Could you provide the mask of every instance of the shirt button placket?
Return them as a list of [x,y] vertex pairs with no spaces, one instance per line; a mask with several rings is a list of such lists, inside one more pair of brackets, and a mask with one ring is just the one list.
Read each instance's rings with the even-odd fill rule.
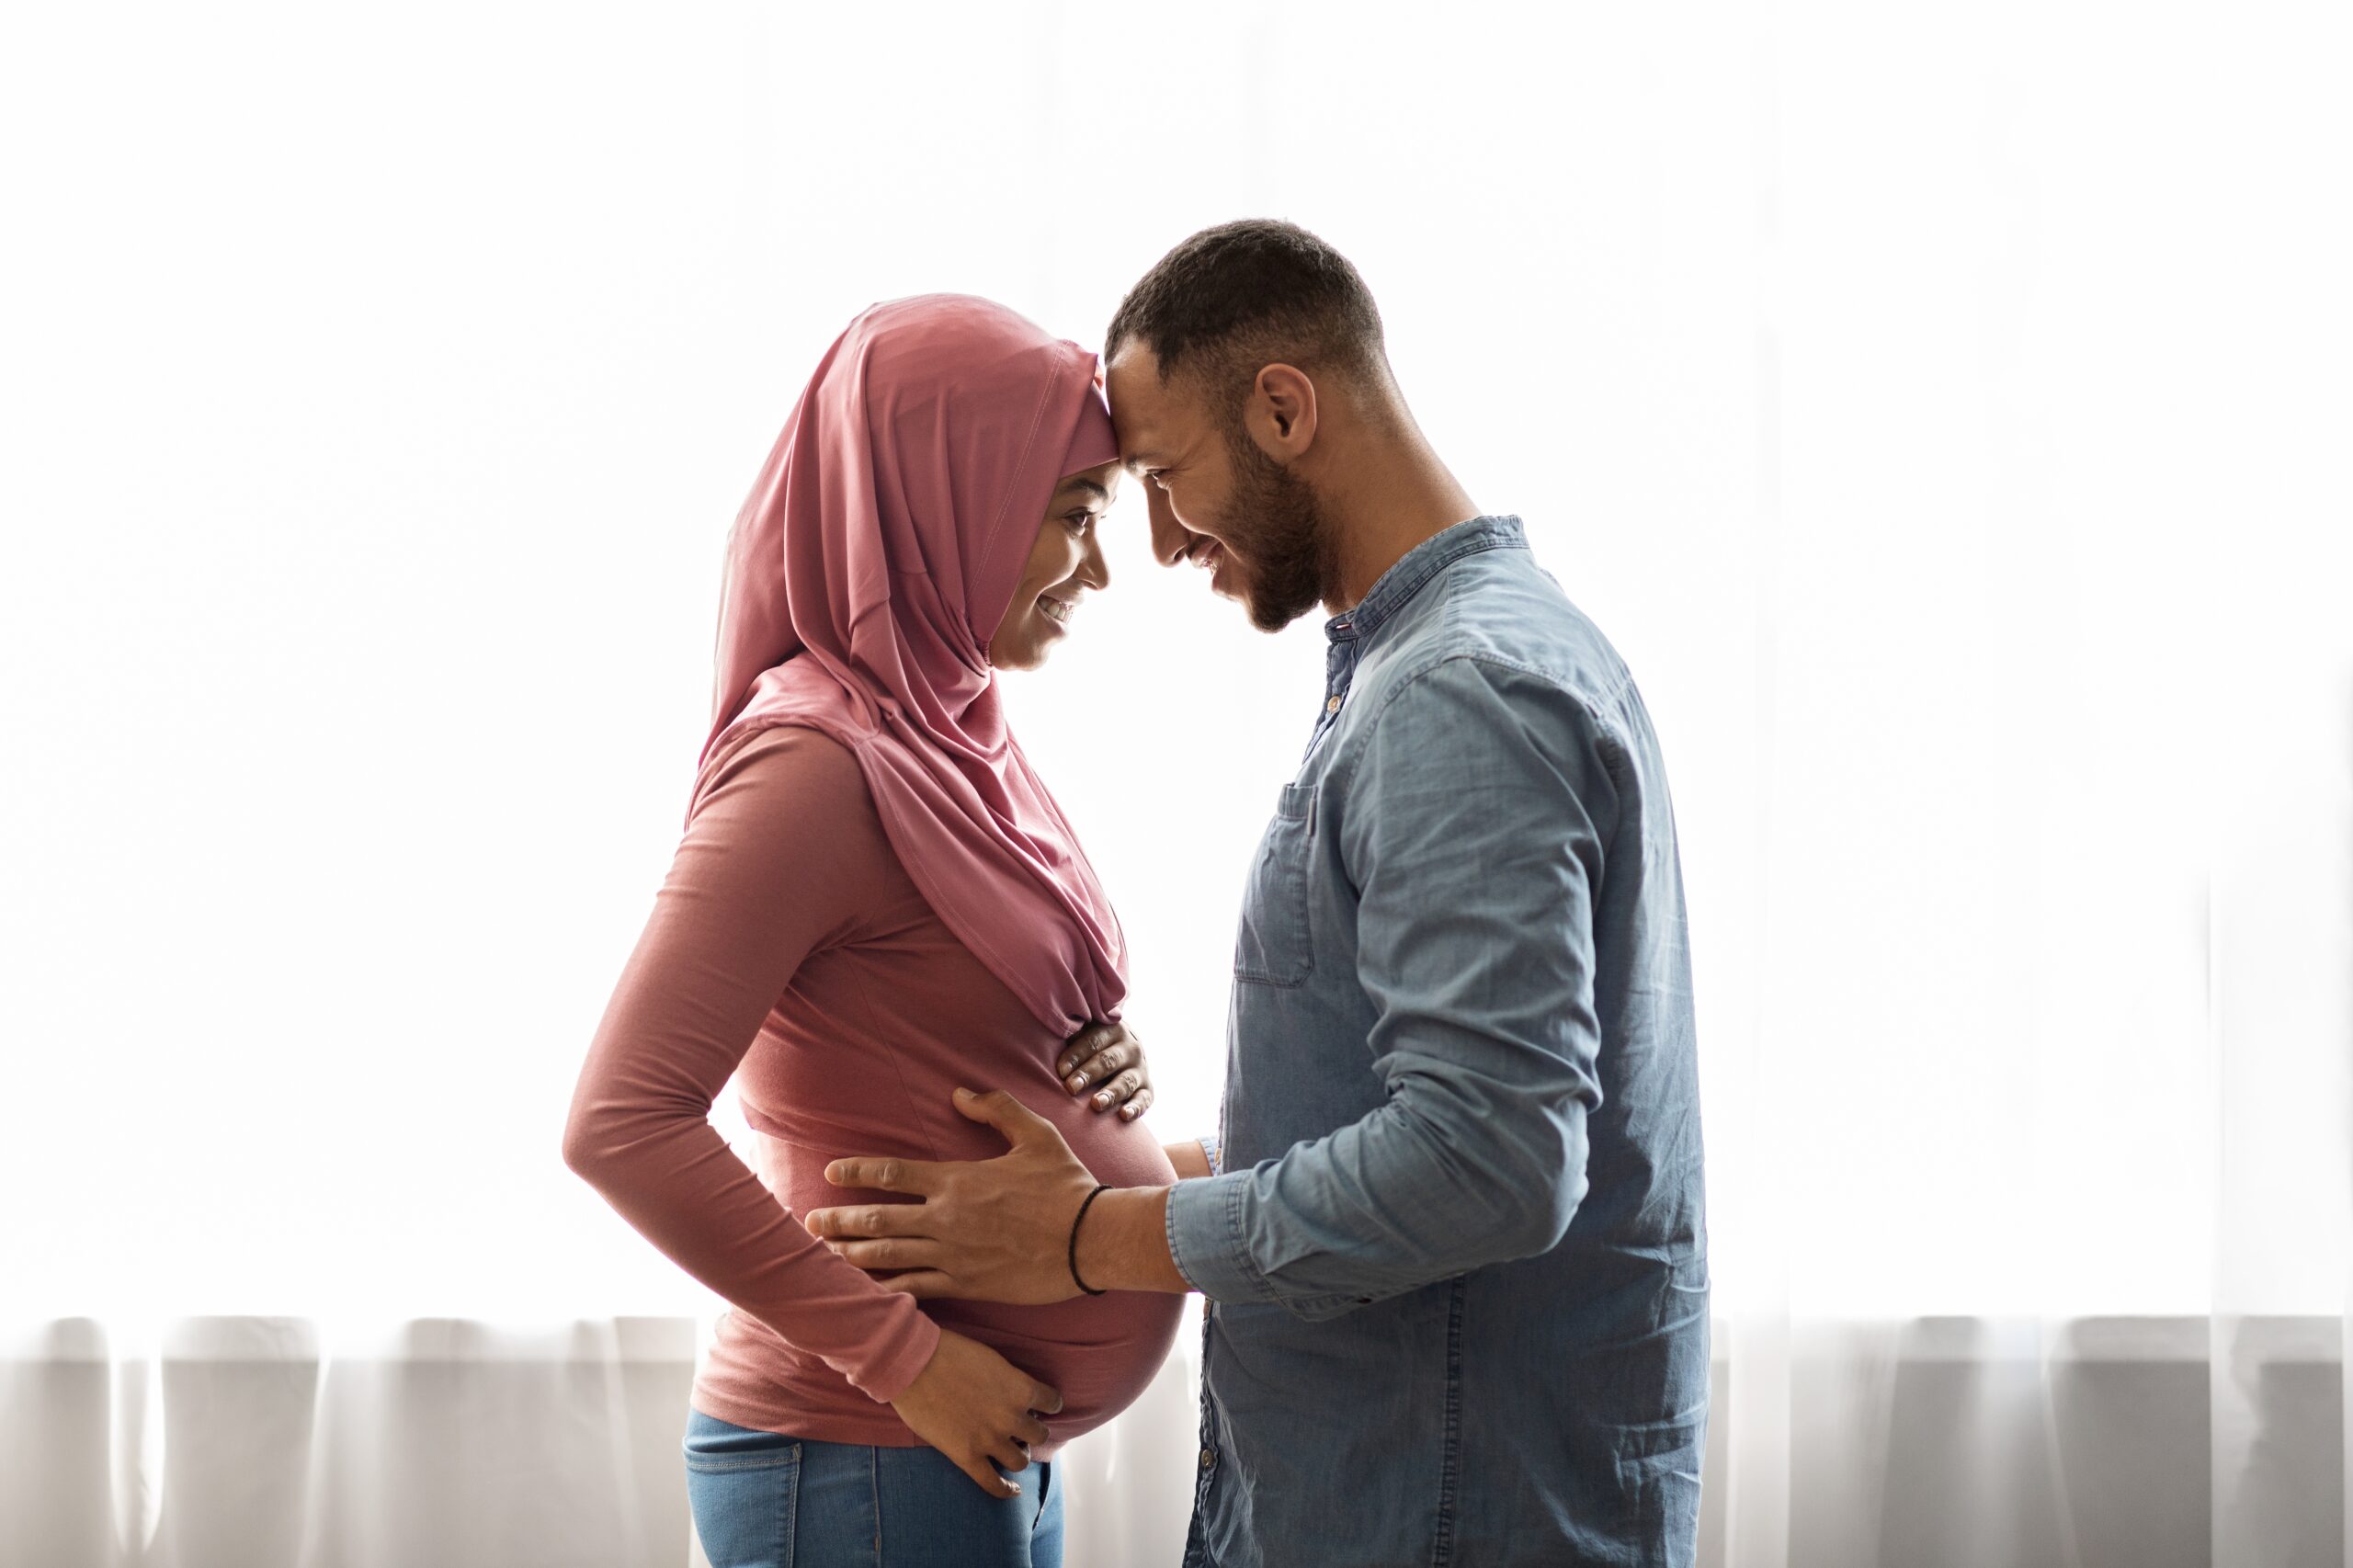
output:
[[1305,755],[1311,756],[1332,725],[1344,703],[1346,692],[1352,679],[1357,650],[1353,638],[1340,634],[1348,631],[1351,623],[1345,620],[1335,625],[1333,639],[1327,650],[1327,697],[1324,708],[1314,726]]

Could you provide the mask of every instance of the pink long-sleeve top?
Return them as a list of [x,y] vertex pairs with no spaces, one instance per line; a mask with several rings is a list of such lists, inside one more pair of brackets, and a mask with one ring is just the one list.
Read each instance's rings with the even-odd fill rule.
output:
[[[696,804],[668,874],[599,1025],[574,1097],[563,1142],[566,1161],[660,1250],[733,1304],[691,1390],[692,1408],[739,1426],[829,1441],[911,1448],[921,1443],[889,1403],[926,1367],[944,1325],[988,1346],[1064,1396],[1036,1460],[1107,1419],[1135,1399],[1166,1357],[1182,1307],[1177,1296],[1118,1290],[1040,1307],[915,1300],[890,1290],[808,1234],[798,1217],[809,1208],[896,1198],[829,1184],[826,1163],[851,1153],[974,1161],[1005,1153],[1003,1138],[952,1108],[953,1087],[1003,1088],[1055,1125],[1099,1182],[1168,1186],[1176,1176],[1152,1131],[1072,1098],[1053,1073],[1063,1040],[1048,1031],[934,915],[893,853],[852,754],[820,732],[786,725],[752,732],[733,744]],[[707,1118],[731,1074],[756,1145],[748,1169]]]

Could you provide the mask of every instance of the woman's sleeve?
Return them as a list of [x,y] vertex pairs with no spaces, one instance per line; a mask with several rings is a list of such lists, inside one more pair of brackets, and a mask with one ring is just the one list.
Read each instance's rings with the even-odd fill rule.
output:
[[879,855],[891,854],[852,755],[822,733],[790,726],[756,732],[725,761],[698,801],[650,917],[607,1006],[574,1094],[563,1140],[564,1160],[662,1252],[724,1299],[829,1364],[876,1401],[895,1399],[929,1361],[940,1332],[909,1295],[890,1290],[815,1239],[732,1150],[707,1115],[801,961],[849,926],[870,903]]

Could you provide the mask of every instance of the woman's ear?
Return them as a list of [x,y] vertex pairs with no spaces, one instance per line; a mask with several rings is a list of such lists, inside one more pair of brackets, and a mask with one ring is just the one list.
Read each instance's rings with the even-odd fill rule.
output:
[[1289,463],[1302,456],[1313,443],[1317,424],[1317,406],[1315,384],[1304,372],[1288,364],[1276,363],[1262,367],[1254,381],[1245,413],[1245,427],[1261,450],[1279,462]]

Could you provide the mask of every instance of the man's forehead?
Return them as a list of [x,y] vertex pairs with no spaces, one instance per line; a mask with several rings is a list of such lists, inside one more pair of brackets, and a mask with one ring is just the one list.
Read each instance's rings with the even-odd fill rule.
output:
[[1120,463],[1132,471],[1160,460],[1164,455],[1159,447],[1165,438],[1165,422],[1170,411],[1150,349],[1131,340],[1108,365],[1106,380],[1106,393],[1120,444]]

